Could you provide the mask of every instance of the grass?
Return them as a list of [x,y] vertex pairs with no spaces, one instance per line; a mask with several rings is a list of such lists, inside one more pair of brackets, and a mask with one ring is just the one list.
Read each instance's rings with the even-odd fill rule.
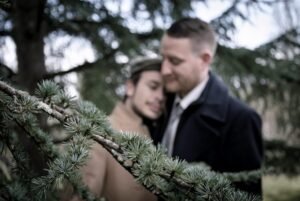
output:
[[264,201],[300,201],[300,176],[294,177],[288,177],[283,175],[275,176],[265,175],[263,178],[263,195]]

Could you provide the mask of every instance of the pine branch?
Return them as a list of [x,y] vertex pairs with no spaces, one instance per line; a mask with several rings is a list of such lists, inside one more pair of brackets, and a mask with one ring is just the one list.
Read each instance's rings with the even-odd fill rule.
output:
[[[27,135],[31,136],[40,148],[46,155],[50,159],[58,164],[61,159],[57,152],[55,151],[53,143],[48,141],[45,134],[39,128],[33,127],[34,123],[28,114],[21,112],[17,110],[13,111],[11,108],[12,113],[18,113],[13,117],[16,122],[27,134]],[[42,110],[56,118],[62,121],[67,117],[57,111],[52,109],[50,106],[34,97],[30,97],[27,93],[17,90],[7,85],[1,85],[0,88],[15,99],[14,104],[18,105],[17,100],[20,99],[29,99],[35,102],[33,104],[38,110]],[[66,172],[70,172],[66,175],[64,175],[70,182],[77,191],[82,199],[91,201],[93,200],[97,200],[87,189],[82,183],[81,185],[81,180],[74,180],[74,178],[81,178],[74,170],[70,171],[75,168],[77,169],[79,164],[83,165],[82,159],[76,163],[76,160],[71,163],[73,168],[64,171]],[[40,194],[40,198],[45,198],[47,193],[45,189],[51,191],[51,187],[54,182],[58,179],[59,181],[59,175],[51,174],[49,174],[49,177],[41,177],[33,180],[33,184],[39,188],[36,188]],[[70,152],[71,155],[66,158],[72,158],[73,153]],[[55,171],[58,173],[62,173],[62,171]],[[51,171],[51,168],[47,171]]]
[[44,152],[46,157],[50,160],[52,160],[58,157],[58,153],[56,149],[54,149],[54,145],[53,142],[46,140],[49,139],[44,137],[46,134],[40,129],[31,127],[32,124],[26,124],[26,120],[25,122],[20,122],[19,120],[15,119],[14,120],[20,128],[22,128],[25,133],[32,138],[36,145]]
[[[0,36],[4,37],[7,36],[12,36],[12,31],[9,31],[4,30],[0,31]],[[2,65],[1,66],[2,68]]]
[[66,148],[68,148],[62,156],[55,158],[52,163],[51,162],[47,171],[48,175],[37,178],[33,180],[33,190],[38,193],[38,195],[43,201],[47,196],[47,192],[52,190],[53,184],[57,189],[62,190],[66,187],[64,180],[65,178],[72,185],[74,189],[78,194],[81,199],[91,201],[96,201],[98,200],[95,196],[91,194],[86,186],[82,184],[82,180],[80,174],[75,170],[84,164],[87,158],[89,149],[90,149],[89,144],[85,142],[83,137],[79,136],[75,136],[77,137],[72,138],[71,144]]
[[[23,179],[25,176],[26,180],[31,173],[29,169],[24,167],[27,165],[28,168],[28,165],[25,156],[20,154],[21,153],[17,153],[19,148],[19,147],[15,146],[15,148],[12,148],[10,141],[12,140],[11,133],[10,135],[2,133],[2,131],[0,131],[0,135],[2,140],[6,142],[7,147],[11,153],[15,161],[17,166],[12,169],[10,168],[11,164],[10,163],[8,168],[8,163],[5,163],[6,161],[1,161],[1,159],[0,158],[0,163],[4,162],[5,167],[4,167],[8,173],[8,174],[10,174],[3,178],[1,175],[1,170],[0,171],[0,185],[1,197],[4,197],[4,200],[6,200],[27,201],[28,190],[27,189],[28,183],[25,182],[27,181],[21,181],[16,178],[19,173],[22,172],[26,172],[26,175],[23,175]],[[2,169],[3,169],[3,165],[1,169]]]
[[[6,200],[23,201],[32,201],[32,199],[29,199],[27,196],[28,191],[26,189],[25,190],[21,184],[23,182],[16,180],[10,182],[2,183],[3,181],[0,180],[0,185],[1,189],[0,198],[1,201],[3,200],[8,201]],[[3,184],[3,188],[2,186]],[[2,198],[4,199],[1,199]]]
[[300,169],[298,165],[298,164],[294,162],[297,161],[300,156],[300,146],[294,145],[290,145],[280,140],[274,140],[270,141],[265,141],[265,163],[267,164],[266,169],[266,173],[269,174],[273,174],[284,173],[288,175],[297,175],[300,173]]
[[36,109],[40,109],[42,110],[51,116],[56,118],[57,119],[62,122],[67,118],[70,116],[66,116],[57,111],[53,109],[48,105],[34,97],[32,97],[26,92],[19,90],[16,89],[8,85],[1,81],[0,82],[0,90],[7,94],[8,95],[12,96],[14,98],[20,98],[27,97],[31,97],[34,102],[35,100],[36,108]]
[[6,164],[2,158],[1,156],[0,159],[0,176],[2,172],[2,175],[4,175],[4,179],[9,182],[12,180],[12,179],[9,169]]
[[[75,136],[83,136],[88,139],[92,139],[99,143],[110,152],[119,163],[124,167],[146,187],[155,194],[169,200],[220,200],[255,200],[257,199],[235,190],[230,185],[230,181],[218,174],[201,167],[191,168],[186,163],[168,158],[162,150],[153,146],[151,141],[132,134],[120,133],[112,130],[102,113],[97,110],[93,105],[81,103],[76,107],[77,112],[73,114],[72,118],[68,118],[63,114],[47,104],[42,102],[35,98],[37,109],[41,110],[56,118],[64,124],[67,131]],[[21,97],[27,93],[20,93],[20,91],[16,90],[0,81],[0,89],[10,95]],[[47,92],[51,91],[45,86]],[[76,190],[84,188],[78,187]],[[50,96],[47,100],[51,100]],[[74,177],[66,177],[70,179]],[[67,172],[66,170],[61,172]]]
[[[267,48],[271,46],[273,46],[277,43],[287,40],[288,40],[287,36],[292,35],[297,35],[297,28],[293,28],[288,30],[287,30],[283,33],[282,33],[278,36],[270,41],[265,43],[261,45],[257,48],[256,49],[256,50],[261,51],[262,51]],[[295,47],[299,47],[299,43],[294,43]]]
[[257,181],[260,177],[261,179],[262,171],[256,170],[253,171],[244,171],[236,173],[222,173],[224,177],[225,177],[232,182],[249,182],[249,183]]
[[0,0],[0,9],[2,9],[7,12],[11,12],[12,10],[12,2],[9,0]]
[[245,10],[242,10],[241,7],[245,7],[249,10],[250,7],[254,10],[261,9],[260,5],[264,4],[265,5],[271,6],[274,4],[280,2],[276,0],[271,1],[253,0],[234,0],[229,8],[228,8],[219,16],[212,20],[210,24],[216,29],[216,31],[220,37],[226,41],[230,41],[232,36],[230,35],[233,35],[228,32],[233,33],[236,29],[236,19],[240,18],[241,20],[245,21],[249,21],[249,18],[245,12]]
[[50,73],[45,74],[42,79],[42,80],[45,79],[51,79],[57,76],[63,76],[70,73],[75,72],[80,72],[80,71],[95,67],[99,63],[100,59],[93,62],[86,62],[78,66],[72,68],[68,70],[56,72]]
[[140,41],[144,43],[146,41],[150,39],[155,39],[161,37],[163,33],[163,30],[161,29],[152,29],[151,31],[144,33],[135,33],[135,35],[139,41]]
[[[2,68],[6,71],[8,75],[5,77],[10,78],[11,78],[17,74],[11,69],[11,68],[6,65],[2,63],[0,63],[0,68]],[[0,37],[1,35],[1,30],[0,32]]]
[[23,171],[29,173],[26,175],[30,175],[30,171],[28,162],[28,158],[24,151],[21,151],[20,147],[18,146],[12,146],[13,144],[17,144],[11,135],[12,131],[8,132],[6,133],[8,134],[4,134],[1,132],[0,131],[1,137],[6,144],[6,146],[12,155],[13,158],[16,163],[16,167],[19,171]]
[[70,73],[74,72],[78,72],[89,69],[96,67],[102,62],[105,57],[105,59],[113,57],[113,55],[119,50],[117,49],[113,49],[109,52],[104,54],[101,59],[97,59],[96,61],[92,62],[86,62],[82,64],[65,71],[61,71],[52,73],[48,73],[43,76],[42,80],[47,79],[51,79],[57,76],[63,76]]

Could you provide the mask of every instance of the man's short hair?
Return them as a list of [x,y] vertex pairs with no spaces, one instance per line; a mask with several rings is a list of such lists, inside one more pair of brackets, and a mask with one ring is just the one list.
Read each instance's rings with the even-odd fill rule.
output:
[[129,64],[130,72],[129,79],[133,81],[134,84],[137,84],[138,80],[139,81],[141,73],[145,71],[159,71],[161,70],[161,66],[162,60],[160,57],[140,57],[133,59]]
[[170,28],[166,31],[167,35],[172,37],[179,38],[190,38],[192,41],[193,47],[196,51],[200,49],[202,45],[209,45],[207,46],[211,49],[213,56],[215,52],[217,44],[216,39],[215,33],[212,27],[206,22],[198,18],[192,18],[186,17],[188,18],[183,18],[173,23]]

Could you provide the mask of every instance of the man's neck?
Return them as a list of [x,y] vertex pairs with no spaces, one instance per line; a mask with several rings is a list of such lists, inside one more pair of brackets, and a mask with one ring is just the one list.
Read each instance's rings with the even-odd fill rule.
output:
[[195,85],[194,86],[194,87],[186,91],[183,91],[176,94],[180,99],[182,99],[189,94],[202,83],[205,83],[205,84],[202,85],[205,85],[208,79],[209,79],[209,71],[206,72],[204,76],[201,77],[203,78],[199,78],[199,82]]
[[193,102],[199,98],[203,91],[208,81],[209,77],[208,75],[204,80],[203,80],[191,90],[190,89],[189,93],[185,94],[186,95],[182,97],[178,96],[176,97],[175,101],[179,102],[181,107],[184,109],[185,109]]

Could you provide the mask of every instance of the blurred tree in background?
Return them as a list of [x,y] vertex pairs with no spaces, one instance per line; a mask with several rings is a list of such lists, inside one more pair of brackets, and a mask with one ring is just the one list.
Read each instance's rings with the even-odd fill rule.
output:
[[[196,16],[197,8],[207,6],[210,1],[206,0],[190,0],[186,1],[172,0],[161,1],[139,0],[115,0],[111,1],[97,0],[74,1],[68,0],[0,0],[0,74],[1,79],[8,80],[21,88],[33,93],[37,83],[44,79],[53,79],[63,86],[69,85],[65,78],[68,74],[76,72],[79,78],[76,84],[83,98],[93,102],[106,113],[110,112],[115,102],[122,93],[122,84],[126,76],[126,64],[129,59],[137,55],[159,54],[159,40],[164,30],[175,20],[183,16]],[[299,53],[300,55],[299,1],[293,0],[289,1],[267,0],[258,1],[248,0],[239,0],[225,1],[219,0],[226,5],[222,13],[210,21],[219,36],[219,45],[213,70],[218,72],[231,88],[232,92],[252,105],[262,114],[268,111],[272,111],[272,117],[276,117],[279,130],[269,131],[280,133],[280,137],[289,143],[299,146],[300,130],[300,66]],[[234,37],[241,23],[250,20],[249,16],[260,12],[264,12],[269,9],[275,10],[274,18],[276,18],[281,34],[255,49],[239,48],[234,42]],[[77,55],[85,55],[87,47],[91,48],[92,59],[65,69],[64,59],[69,52],[72,45],[80,42],[88,46],[78,46],[76,50]],[[15,46],[16,58],[16,69],[7,60],[7,41],[12,41]],[[278,133],[264,133],[275,137]],[[290,158],[296,162],[299,158]]]
[[[137,55],[157,54],[159,50],[159,40],[165,28],[169,26],[171,22],[183,16],[196,16],[197,8],[208,6],[208,0],[172,1],[155,2],[147,0],[126,1],[122,0],[108,1],[97,0],[83,1],[55,0],[42,0],[16,1],[1,0],[3,8],[0,12],[0,41],[2,45],[0,61],[2,76],[17,82],[19,86],[32,92],[37,82],[43,79],[54,79],[64,84],[64,76],[72,72],[81,72],[79,76],[80,83],[76,83],[79,88],[83,98],[93,101],[98,107],[109,113],[120,93],[120,85],[124,80],[124,65],[131,58]],[[256,107],[260,109],[261,113],[268,108],[272,108],[277,114],[282,132],[290,136],[299,136],[299,94],[298,90],[300,74],[298,64],[299,45],[297,1],[254,1],[250,0],[238,1],[221,1],[225,4],[223,13],[211,20],[211,22],[219,36],[219,47],[214,70],[219,72],[225,81],[229,83],[234,93],[249,102],[255,102]],[[250,21],[249,16],[271,8],[277,11],[277,16],[282,35],[253,50],[236,47],[233,38],[242,21]],[[78,41],[89,44],[94,58],[76,66],[71,66],[66,70],[63,61],[68,52],[70,46]],[[5,62],[6,51],[5,44],[8,39],[15,43],[16,51],[17,68],[13,71],[9,63]],[[85,55],[86,47],[79,48],[75,50],[79,55]]]

